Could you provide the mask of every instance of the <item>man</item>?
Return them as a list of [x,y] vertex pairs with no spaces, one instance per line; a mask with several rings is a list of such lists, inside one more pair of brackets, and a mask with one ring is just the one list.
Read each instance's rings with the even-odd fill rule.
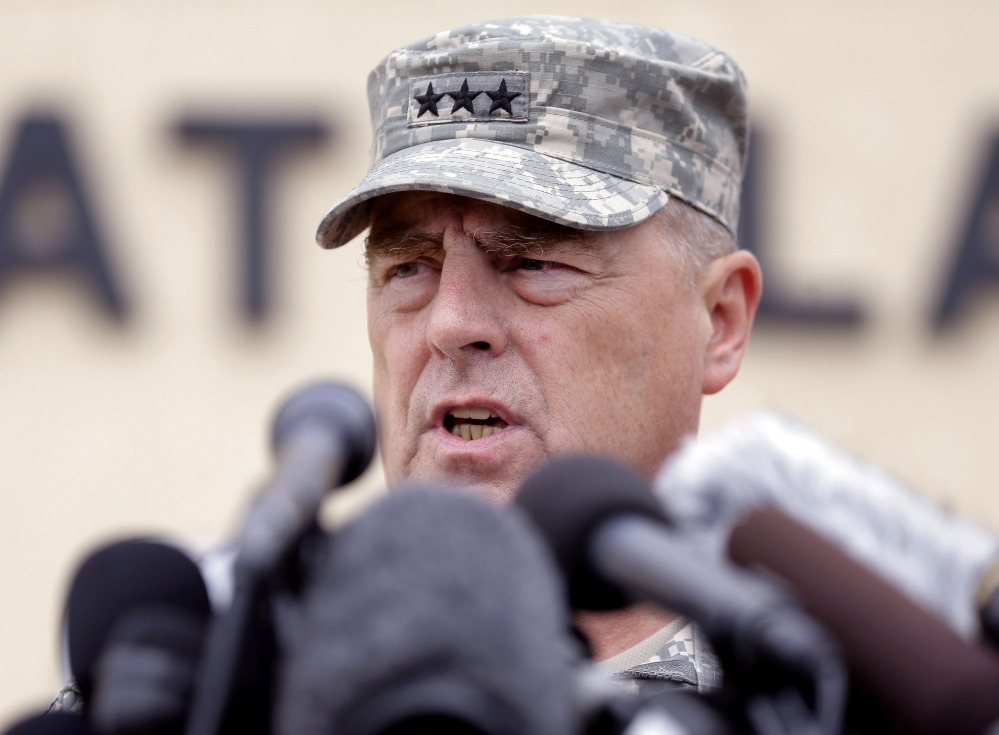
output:
[[[367,229],[368,327],[374,358],[374,391],[385,473],[390,485],[405,479],[447,479],[500,502],[510,501],[529,472],[557,455],[585,452],[613,456],[651,478],[684,438],[696,434],[702,395],[719,391],[737,374],[762,286],[757,262],[734,245],[747,134],[743,77],[733,61],[715,49],[678,34],[620,23],[549,17],[528,17],[482,23],[448,31],[391,53],[369,76],[369,90],[374,136],[372,168],[362,183],[334,205],[316,236],[325,248],[339,247]],[[622,613],[579,618],[598,659],[624,655],[627,667],[667,655],[684,624],[661,611],[638,607]],[[706,664],[685,679],[703,688]]]

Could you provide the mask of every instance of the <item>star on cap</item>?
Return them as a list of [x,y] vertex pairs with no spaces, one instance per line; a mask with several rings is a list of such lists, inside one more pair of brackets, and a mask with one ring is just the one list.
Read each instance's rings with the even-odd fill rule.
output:
[[427,92],[422,95],[414,95],[414,99],[421,104],[417,117],[421,116],[427,111],[431,112],[434,116],[438,116],[437,103],[446,95],[443,93],[435,94],[432,83],[428,83]]
[[505,79],[500,82],[499,88],[495,91],[487,91],[486,93],[493,101],[488,113],[491,114],[498,109],[502,109],[512,116],[511,101],[520,95],[520,93],[512,93],[507,91]]
[[474,114],[473,101],[478,95],[482,94],[482,91],[469,91],[467,79],[465,79],[459,91],[447,93],[454,99],[454,104],[451,111],[453,113],[462,108]]

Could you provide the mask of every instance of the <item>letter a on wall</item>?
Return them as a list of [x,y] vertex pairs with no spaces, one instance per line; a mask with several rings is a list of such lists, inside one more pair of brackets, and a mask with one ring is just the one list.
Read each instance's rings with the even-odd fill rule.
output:
[[53,117],[28,117],[21,122],[15,134],[6,165],[0,178],[0,290],[9,279],[35,272],[69,271],[91,283],[97,298],[110,315],[119,319],[125,316],[126,305],[110,267],[82,179],[75,165],[61,121]]

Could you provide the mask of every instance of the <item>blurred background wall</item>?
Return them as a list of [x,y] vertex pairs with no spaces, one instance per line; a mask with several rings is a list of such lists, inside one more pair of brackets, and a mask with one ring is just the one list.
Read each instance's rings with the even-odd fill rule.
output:
[[[14,194],[0,201],[0,624],[0,719],[45,705],[61,683],[56,642],[65,584],[82,554],[106,539],[149,532],[169,536],[200,550],[226,539],[269,465],[266,436],[272,408],[290,387],[320,374],[348,379],[367,392],[370,365],[363,320],[364,277],[358,244],[330,253],[312,244],[320,216],[366,171],[368,136],[364,79],[369,69],[392,47],[473,20],[536,12],[604,16],[679,30],[728,50],[748,76],[757,141],[753,163],[751,242],[765,262],[768,304],[739,379],[721,394],[706,400],[704,432],[755,408],[783,410],[961,514],[999,530],[999,500],[993,490],[999,462],[993,439],[999,420],[999,306],[993,276],[999,245],[999,183],[987,171],[999,133],[999,5],[985,0],[768,1],[549,0],[333,3],[316,0],[206,2],[0,0],[0,178]],[[345,511],[381,486],[376,470],[343,500]],[[958,299],[943,327],[934,326],[948,284]],[[975,263],[954,272],[962,242]],[[246,270],[252,252],[263,253],[262,263]]]

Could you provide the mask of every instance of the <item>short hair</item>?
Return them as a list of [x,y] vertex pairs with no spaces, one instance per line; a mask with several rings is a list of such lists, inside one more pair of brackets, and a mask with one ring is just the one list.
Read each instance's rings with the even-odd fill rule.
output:
[[729,230],[718,221],[676,197],[671,197],[667,204],[653,215],[665,241],[672,249],[674,255],[680,264],[687,285],[692,288],[703,269],[713,260],[733,252],[737,249],[735,238]]

